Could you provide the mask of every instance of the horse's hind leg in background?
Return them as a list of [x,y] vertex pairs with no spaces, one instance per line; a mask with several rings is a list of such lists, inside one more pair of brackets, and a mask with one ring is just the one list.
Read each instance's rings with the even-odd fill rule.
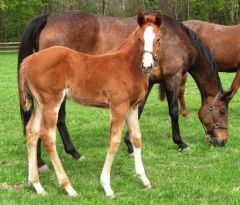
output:
[[170,78],[167,80],[165,80],[166,88],[166,92],[169,110],[169,114],[171,118],[172,128],[172,135],[174,143],[178,145],[178,149],[179,151],[183,151],[187,149],[188,147],[182,140],[180,133],[178,118],[179,118],[178,107],[178,99],[179,89],[181,81],[182,75],[180,74],[178,75],[173,76],[175,77]]
[[114,193],[111,187],[110,182],[110,175],[112,163],[116,153],[117,153],[121,140],[121,136],[124,123],[129,111],[129,104],[127,103],[122,103],[122,104],[110,109],[111,113],[111,115],[110,120],[111,118],[110,132],[109,145],[107,155],[105,161],[100,178],[100,182],[105,192],[106,196],[113,197],[114,197]]
[[77,192],[73,189],[63,168],[56,149],[56,134],[55,130],[57,121],[58,113],[58,109],[56,109],[60,107],[54,106],[56,107],[50,106],[46,106],[46,105],[42,107],[43,113],[41,125],[40,136],[45,146],[54,168],[56,173],[59,185],[65,189],[69,196],[76,196]]
[[[154,84],[155,83],[149,82],[149,84],[148,89],[144,98],[139,104],[138,109],[138,119],[140,119],[142,113],[148,97]],[[127,146],[128,150],[127,150],[129,154],[133,154],[133,147],[131,142],[130,141],[129,137],[129,133],[128,130],[125,136],[124,141]]]
[[[66,115],[65,106],[66,108],[66,100],[65,98],[60,108],[58,118],[57,126],[63,143],[65,150],[65,152],[71,155],[74,159],[79,160],[83,160],[85,157],[76,151],[76,150],[72,142],[67,129],[65,121]],[[44,172],[44,171],[48,171],[49,168],[48,167],[41,157],[41,139],[38,140],[37,149],[37,159],[39,171]]]
[[231,85],[230,89],[233,89],[232,95],[228,97],[230,98],[228,99],[229,101],[233,98],[240,86],[240,68],[238,68],[234,79]]
[[65,117],[66,119],[66,109],[65,111],[66,103],[66,98],[65,98],[62,103],[59,110],[57,126],[62,140],[64,146],[65,152],[71,155],[74,159],[79,160],[83,160],[85,157],[78,152],[76,150],[73,144],[69,135],[68,130],[66,126]]
[[184,75],[183,73],[182,80],[180,86],[179,94],[178,97],[180,104],[181,109],[181,113],[184,117],[188,118],[190,117],[188,112],[187,111],[186,104],[184,96],[185,91],[185,87],[187,79],[188,74],[187,71]]
[[140,127],[139,129],[138,114],[138,109],[137,107],[134,109],[130,109],[127,120],[129,135],[131,141],[133,146],[134,152],[135,167],[135,171],[137,175],[140,179],[143,185],[146,187],[150,188],[151,186],[151,184],[145,173],[141,155],[141,144],[142,146]]

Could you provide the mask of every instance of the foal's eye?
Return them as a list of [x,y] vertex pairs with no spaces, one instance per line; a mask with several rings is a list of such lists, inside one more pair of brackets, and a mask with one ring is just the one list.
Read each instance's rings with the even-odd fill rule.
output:
[[160,38],[158,38],[157,41],[160,45]]

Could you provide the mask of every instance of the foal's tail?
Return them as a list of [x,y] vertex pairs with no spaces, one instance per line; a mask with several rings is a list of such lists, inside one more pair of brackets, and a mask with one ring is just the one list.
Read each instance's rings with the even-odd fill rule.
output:
[[20,106],[23,111],[28,112],[26,111],[31,111],[33,107],[33,97],[30,90],[29,89],[26,83],[25,77],[24,75],[24,71],[25,67],[23,62],[20,66],[19,72],[18,75],[18,80],[19,94]]
[[[25,58],[30,55],[39,50],[39,36],[41,32],[45,26],[47,22],[48,14],[46,14],[38,16],[31,21],[27,27],[22,37],[20,44],[18,55],[18,80],[24,81],[24,79],[20,78],[24,76],[20,73],[22,73],[24,69],[20,72],[21,68],[21,64],[24,58]],[[20,111],[22,122],[24,127],[25,128],[30,118],[31,114],[31,110],[26,109],[29,106],[22,106],[22,100],[25,99],[29,99],[24,97],[28,97],[26,96],[21,98],[21,94],[19,93],[20,109]],[[24,87],[20,88],[19,86],[19,92],[22,91],[20,90],[24,91],[25,83],[19,81],[18,84]],[[24,133],[25,133],[25,129],[24,128]]]
[[166,88],[164,83],[159,83],[159,98],[162,102],[165,98],[166,94]]

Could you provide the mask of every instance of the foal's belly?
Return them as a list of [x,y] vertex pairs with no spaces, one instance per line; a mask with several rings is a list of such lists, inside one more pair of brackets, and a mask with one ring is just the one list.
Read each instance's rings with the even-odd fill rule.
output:
[[80,104],[99,107],[108,107],[109,103],[109,101],[104,91],[103,90],[99,91],[95,90],[74,89],[69,88],[66,92],[67,97]]

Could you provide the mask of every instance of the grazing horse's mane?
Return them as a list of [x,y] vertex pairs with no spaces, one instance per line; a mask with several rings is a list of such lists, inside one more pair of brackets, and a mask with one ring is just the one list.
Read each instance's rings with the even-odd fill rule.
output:
[[218,84],[219,89],[222,90],[223,90],[222,86],[218,73],[218,68],[215,60],[210,50],[206,44],[199,38],[195,32],[188,28],[182,23],[179,23],[181,29],[187,34],[195,48],[199,49],[200,52],[204,60],[206,60],[209,64],[211,68],[215,74]]

